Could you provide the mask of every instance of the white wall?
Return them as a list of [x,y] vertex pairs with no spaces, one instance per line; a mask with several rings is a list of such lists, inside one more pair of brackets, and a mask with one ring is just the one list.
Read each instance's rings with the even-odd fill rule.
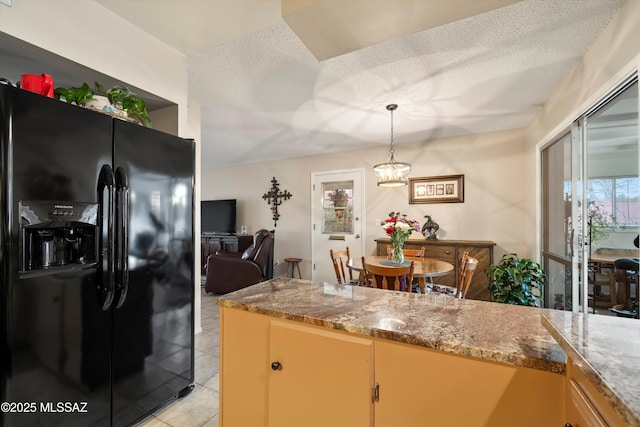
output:
[[[273,229],[270,207],[261,197],[271,186],[270,180],[275,176],[281,189],[290,191],[294,196],[279,207],[280,217],[276,229],[275,258],[303,257],[302,272],[304,278],[311,278],[311,172],[358,168],[365,168],[366,254],[376,253],[374,239],[384,237],[382,230],[374,224],[376,218],[384,219],[391,210],[400,211],[423,223],[425,214],[430,214],[440,226],[439,239],[492,240],[498,244],[494,255],[499,258],[504,252],[516,252],[524,256],[530,255],[530,249],[524,240],[524,194],[522,190],[524,162],[524,129],[450,138],[418,143],[395,145],[399,160],[413,163],[412,177],[458,174],[465,174],[465,203],[423,204],[408,205],[408,187],[392,189],[377,187],[372,169],[373,165],[388,160],[388,147],[322,155],[209,170],[203,164],[202,179],[202,200],[236,198],[238,202],[237,228],[247,224],[250,234],[261,228]],[[280,265],[275,274],[286,274],[286,265]],[[415,232],[413,238],[424,238]]]

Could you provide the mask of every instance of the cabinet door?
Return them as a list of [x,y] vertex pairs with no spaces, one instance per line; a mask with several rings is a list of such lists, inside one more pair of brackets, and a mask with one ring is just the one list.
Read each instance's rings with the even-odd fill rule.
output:
[[573,380],[569,380],[567,390],[566,418],[569,425],[577,427],[606,427],[607,425],[602,419],[582,392],[579,387]]
[[275,370],[270,370],[268,382],[268,413],[269,426],[277,427],[288,426],[323,427],[330,426],[334,427],[373,426],[373,405],[371,396],[373,385],[373,342],[369,339],[283,321],[272,321],[270,328],[270,362],[280,364]]
[[427,426],[450,427],[519,426],[563,426],[564,404],[564,375],[484,361],[398,343],[375,340],[375,364],[376,380],[379,384],[379,399],[375,411],[376,427],[422,427]]
[[235,236],[231,237],[226,237],[221,239],[221,243],[220,243],[222,252],[223,251],[230,252],[238,252],[238,242],[237,238]]
[[262,315],[239,310],[222,307],[220,319],[220,385],[219,418],[220,426],[230,427],[266,426],[267,388],[267,378],[269,370],[269,317]]
[[222,249],[221,241],[221,237],[208,237],[208,250],[210,255],[215,254]]
[[619,415],[615,408],[609,403],[591,380],[582,371],[570,357],[567,361],[567,394],[566,398],[567,404],[567,422],[574,426],[596,426],[621,427],[629,425]]

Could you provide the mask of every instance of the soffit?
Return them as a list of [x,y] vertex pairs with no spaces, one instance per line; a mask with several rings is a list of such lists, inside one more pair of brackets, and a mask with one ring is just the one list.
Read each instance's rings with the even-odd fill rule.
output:
[[386,41],[433,28],[521,1],[520,0],[378,0],[282,0],[282,17],[305,45],[318,60],[323,60],[351,52]]

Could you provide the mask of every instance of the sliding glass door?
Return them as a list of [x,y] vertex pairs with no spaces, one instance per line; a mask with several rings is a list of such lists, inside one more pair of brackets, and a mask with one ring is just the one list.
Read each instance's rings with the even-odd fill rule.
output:
[[593,256],[602,252],[621,253],[632,250],[634,238],[638,235],[640,219],[640,190],[638,136],[638,91],[637,76],[633,76],[573,123],[569,131],[542,150],[542,264],[548,275],[545,291],[545,307],[583,312],[590,305],[595,309],[601,301],[604,308],[616,298],[610,298],[610,293],[616,291],[614,278],[611,287],[594,289],[593,284],[601,273],[591,262]]
[[545,291],[545,306],[560,309],[571,309],[572,283],[572,246],[574,235],[572,221],[571,202],[573,193],[571,184],[572,180],[572,152],[571,133],[568,133],[542,151],[543,203],[543,231],[542,266],[548,276]]

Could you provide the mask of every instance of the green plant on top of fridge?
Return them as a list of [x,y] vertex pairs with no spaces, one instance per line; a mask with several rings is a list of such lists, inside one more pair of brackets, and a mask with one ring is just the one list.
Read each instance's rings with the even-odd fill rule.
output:
[[125,86],[117,85],[107,89],[98,82],[94,82],[94,87],[92,88],[85,82],[79,87],[71,87],[67,88],[61,87],[56,88],[54,92],[54,97],[59,100],[63,100],[67,102],[80,106],[84,106],[89,101],[95,99],[96,96],[105,96],[114,109],[125,111],[128,117],[147,127],[151,127],[151,121],[148,114],[145,101],[138,97]]

